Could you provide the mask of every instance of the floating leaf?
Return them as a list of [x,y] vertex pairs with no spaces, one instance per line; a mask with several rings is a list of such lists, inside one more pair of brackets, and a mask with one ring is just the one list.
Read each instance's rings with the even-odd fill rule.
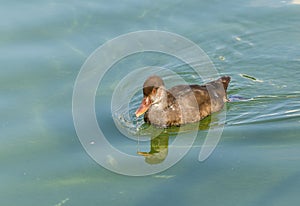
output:
[[224,61],[227,59],[223,56],[219,56],[219,60]]
[[248,79],[253,80],[251,81],[263,82],[263,81],[256,78],[252,76],[245,74],[240,74],[240,76]]
[[241,38],[236,36],[235,39],[235,40],[240,41],[241,41]]

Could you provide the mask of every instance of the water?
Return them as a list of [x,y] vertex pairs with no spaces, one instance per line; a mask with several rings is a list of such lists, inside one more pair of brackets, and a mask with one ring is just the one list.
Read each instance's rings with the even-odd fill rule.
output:
[[[133,0],[124,2],[113,1],[101,2],[95,1],[79,2],[39,1],[23,2],[11,1],[3,3],[0,9],[0,55],[0,97],[0,162],[1,166],[0,179],[0,205],[125,205],[153,205],[157,204],[180,205],[295,205],[299,202],[300,140],[300,88],[299,84],[300,46],[300,6],[298,1],[253,0],[248,2],[235,0],[227,1],[162,1],[158,2]],[[176,165],[161,173],[145,177],[129,177],[116,174],[101,167],[90,158],[81,145],[75,131],[72,118],[72,95],[74,83],[81,66],[89,55],[99,46],[118,35],[144,29],[154,29],[168,31],[182,35],[198,44],[211,58],[220,74],[229,75],[233,78],[228,91],[233,101],[227,104],[227,112],[226,123],[221,140],[212,155],[204,162],[198,162],[197,157],[207,131],[204,126],[189,153]],[[152,63],[157,59],[156,65],[169,65],[180,70],[180,62],[153,54],[148,60],[145,53],[143,59],[138,56],[135,60],[122,62],[109,72],[99,87],[96,98],[98,114],[102,113],[100,126],[111,137],[110,141],[121,149],[135,153],[137,143],[121,137],[112,118],[112,114],[106,105],[110,104],[111,93],[127,71],[119,72],[118,67],[128,68],[129,64],[136,68],[148,61]],[[196,81],[191,75],[183,74],[187,81]]]

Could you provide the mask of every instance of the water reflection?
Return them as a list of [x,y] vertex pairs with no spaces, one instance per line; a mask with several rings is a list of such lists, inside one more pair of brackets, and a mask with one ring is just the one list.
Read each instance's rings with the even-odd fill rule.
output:
[[168,152],[168,148],[169,136],[168,132],[162,132],[160,135],[150,140],[150,151],[148,152],[143,152],[139,151],[136,153],[145,157],[145,162],[149,164],[158,164],[164,161],[167,156]]
[[142,132],[147,130],[147,134],[150,130],[151,132],[150,151],[148,152],[141,151],[137,151],[137,154],[145,157],[145,162],[149,164],[158,164],[163,162],[166,158],[168,154],[169,138],[172,137],[176,137],[179,131],[188,133],[195,130],[206,130],[210,128],[212,117],[210,116],[200,121],[200,123],[196,123],[184,125],[180,127],[172,127],[164,129],[154,127],[154,126],[145,123],[142,127],[144,128],[140,131]]

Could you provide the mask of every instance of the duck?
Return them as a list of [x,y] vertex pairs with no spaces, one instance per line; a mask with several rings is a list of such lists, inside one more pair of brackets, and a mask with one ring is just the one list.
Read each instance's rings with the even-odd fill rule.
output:
[[158,127],[165,128],[173,126],[179,126],[200,121],[215,112],[219,111],[223,108],[225,103],[229,101],[227,98],[227,89],[231,79],[229,76],[223,76],[215,80],[202,85],[193,84],[191,85],[178,85],[166,90],[164,82],[160,76],[152,75],[146,79],[143,85],[143,98],[139,108],[135,111],[135,115],[137,118],[144,114],[144,120],[145,122]]

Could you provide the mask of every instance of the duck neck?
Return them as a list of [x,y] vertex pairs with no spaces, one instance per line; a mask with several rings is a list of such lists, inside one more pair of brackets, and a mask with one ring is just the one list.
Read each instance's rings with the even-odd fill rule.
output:
[[164,108],[168,107],[168,95],[166,90],[165,87],[162,86],[157,89],[157,97],[155,101],[153,102],[153,106],[159,110],[166,109]]

